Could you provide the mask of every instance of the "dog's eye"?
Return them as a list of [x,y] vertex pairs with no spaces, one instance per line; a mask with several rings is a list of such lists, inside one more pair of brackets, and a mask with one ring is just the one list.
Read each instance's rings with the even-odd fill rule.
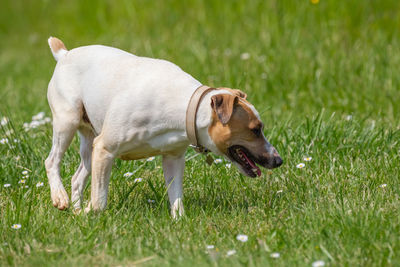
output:
[[258,137],[262,136],[261,135],[261,128],[254,128],[250,130]]

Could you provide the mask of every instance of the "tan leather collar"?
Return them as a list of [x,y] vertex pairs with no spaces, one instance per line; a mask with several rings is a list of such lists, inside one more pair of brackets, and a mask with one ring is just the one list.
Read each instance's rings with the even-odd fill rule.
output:
[[198,87],[192,95],[187,108],[186,113],[186,128],[187,136],[194,148],[197,152],[206,152],[205,148],[201,146],[198,142],[196,124],[196,117],[198,108],[201,101],[204,95],[210,91],[215,90],[216,90],[216,88],[212,88],[208,86],[203,85],[199,87]]

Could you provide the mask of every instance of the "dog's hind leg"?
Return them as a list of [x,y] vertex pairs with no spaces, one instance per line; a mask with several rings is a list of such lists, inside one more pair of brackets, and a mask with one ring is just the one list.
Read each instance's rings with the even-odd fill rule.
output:
[[76,131],[78,126],[77,123],[74,123],[75,118],[71,118],[73,115],[73,113],[55,114],[53,112],[53,135],[52,148],[50,153],[48,157],[45,162],[45,165],[51,191],[51,195],[52,201],[54,206],[61,210],[68,208],[69,202],[68,196],[63,186],[60,174],[60,165],[62,158],[64,154],[71,142]]
[[83,191],[86,185],[91,169],[92,148],[94,136],[93,130],[86,128],[81,127],[78,131],[80,138],[80,150],[81,162],[77,170],[73,176],[71,180],[71,199],[73,207],[76,211],[80,211],[83,195]]
[[69,198],[63,186],[60,174],[60,163],[65,152],[70,144],[79,125],[81,118],[81,111],[80,104],[75,101],[76,105],[73,105],[71,101],[67,101],[59,92],[52,82],[50,82],[48,93],[48,99],[53,117],[53,132],[52,147],[49,156],[45,161],[45,165],[51,192],[52,201],[54,206],[61,210],[68,208],[69,204]]

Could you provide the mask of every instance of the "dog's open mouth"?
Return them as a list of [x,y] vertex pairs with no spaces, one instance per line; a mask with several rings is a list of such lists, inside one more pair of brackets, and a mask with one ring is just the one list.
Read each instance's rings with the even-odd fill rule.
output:
[[234,161],[238,163],[246,173],[247,174],[251,177],[261,176],[261,172],[260,168],[256,165],[255,161],[256,161],[255,157],[245,148],[241,146],[237,145],[236,145],[229,147],[228,151],[229,153],[229,157]]

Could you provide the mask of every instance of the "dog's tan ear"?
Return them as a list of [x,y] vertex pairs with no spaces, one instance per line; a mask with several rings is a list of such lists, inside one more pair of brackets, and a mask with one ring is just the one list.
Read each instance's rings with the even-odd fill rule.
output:
[[237,95],[242,98],[245,99],[247,98],[247,94],[238,89],[232,89],[233,92],[234,90],[234,94]]
[[231,117],[236,103],[238,98],[238,96],[236,96],[228,94],[219,94],[211,97],[211,106],[216,113],[219,119],[223,125],[227,124],[229,121]]
[[234,94],[235,95],[244,99],[248,98],[247,97],[247,94],[238,89],[233,89],[225,87],[220,87],[217,89],[227,90]]

